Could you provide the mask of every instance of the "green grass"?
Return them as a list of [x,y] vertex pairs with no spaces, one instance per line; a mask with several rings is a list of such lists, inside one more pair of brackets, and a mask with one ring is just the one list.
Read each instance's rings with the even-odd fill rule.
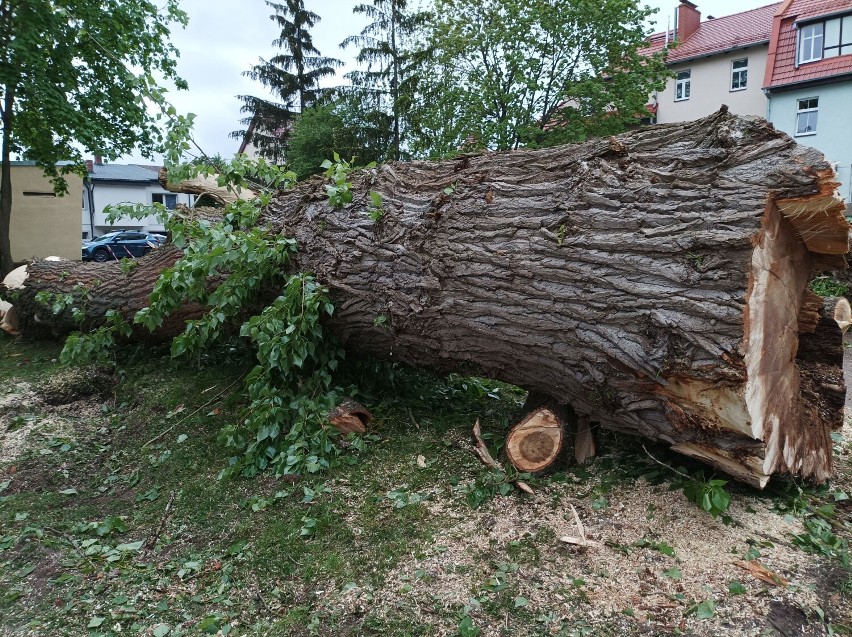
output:
[[[0,336],[0,400],[14,398],[27,384],[36,397],[26,402],[28,445],[18,457],[0,463],[0,635],[373,635],[640,635],[638,621],[621,613],[595,610],[594,591],[608,577],[634,577],[642,571],[628,560],[644,560],[660,573],[678,563],[687,578],[689,565],[665,556],[630,537],[624,541],[626,570],[617,576],[604,574],[581,552],[564,551],[552,520],[569,520],[568,502],[607,529],[638,485],[648,485],[664,496],[673,476],[635,452],[634,442],[613,434],[602,434],[603,456],[581,467],[569,467],[535,486],[542,495],[535,506],[511,491],[504,499],[485,489],[480,507],[471,507],[469,494],[486,472],[468,450],[472,422],[479,417],[495,455],[507,428],[520,414],[523,394],[512,387],[456,376],[443,380],[387,366],[347,372],[376,418],[364,451],[346,450],[341,465],[326,473],[279,479],[263,474],[252,480],[217,480],[228,454],[216,438],[220,428],[236,419],[245,404],[238,383],[249,362],[238,356],[200,368],[173,364],[161,348],[138,349],[120,354],[117,383],[104,382],[104,370],[68,370],[57,365],[58,345],[22,342]],[[846,501],[838,501],[831,517],[821,506],[836,497],[832,490],[789,490],[760,496],[784,513],[828,519],[838,538],[846,529]],[[838,595],[847,600],[852,579],[837,563],[834,551],[814,542],[800,550],[806,558],[833,570]],[[643,526],[668,516],[659,504],[640,508]],[[42,402],[52,392],[84,399],[53,406]],[[547,587],[574,610],[541,601]],[[505,516],[511,516],[511,533],[489,531]],[[755,498],[747,488],[733,487],[734,498]],[[677,536],[654,536],[654,543],[673,542]],[[677,463],[658,448],[654,454]],[[683,614],[692,627],[700,620]],[[693,506],[693,515],[711,517]]]

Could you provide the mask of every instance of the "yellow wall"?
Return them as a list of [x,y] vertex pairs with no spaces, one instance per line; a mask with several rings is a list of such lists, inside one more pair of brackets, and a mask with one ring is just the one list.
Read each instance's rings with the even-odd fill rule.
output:
[[[81,260],[81,233],[80,220],[82,201],[82,179],[76,175],[66,175],[69,193],[61,197],[53,195],[53,187],[40,168],[28,165],[12,165],[11,172],[13,200],[10,227],[11,252],[13,261],[18,262],[37,257],[56,256],[73,260]],[[23,193],[39,193],[27,195]]]

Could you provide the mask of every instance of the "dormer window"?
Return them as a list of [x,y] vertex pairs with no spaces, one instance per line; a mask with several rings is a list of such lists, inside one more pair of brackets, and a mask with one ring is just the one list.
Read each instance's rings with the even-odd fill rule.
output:
[[823,45],[823,23],[808,25],[801,28],[799,39],[799,63],[805,63],[822,59]]
[[847,15],[819,22],[807,24],[799,27],[798,40],[798,63],[802,64],[842,55],[852,54],[852,15]]

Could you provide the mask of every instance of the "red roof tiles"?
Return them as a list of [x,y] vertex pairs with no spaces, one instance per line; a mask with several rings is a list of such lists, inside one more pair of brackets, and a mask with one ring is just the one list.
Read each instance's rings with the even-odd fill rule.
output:
[[[779,2],[740,13],[701,22],[697,31],[687,38],[676,47],[670,49],[667,60],[669,64],[768,42],[770,38],[773,17],[781,3]],[[651,35],[650,44],[642,53],[648,55],[662,50],[665,44],[665,32]]]
[[798,21],[802,21],[852,10],[852,0],[787,0],[774,19],[772,40],[770,44],[769,55],[764,83],[765,87],[772,88],[852,73],[852,55],[845,55],[802,64],[796,69],[796,31],[793,25]]

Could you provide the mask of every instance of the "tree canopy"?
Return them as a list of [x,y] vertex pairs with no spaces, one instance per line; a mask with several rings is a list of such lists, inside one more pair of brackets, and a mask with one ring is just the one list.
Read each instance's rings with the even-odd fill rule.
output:
[[414,37],[425,22],[428,13],[409,11],[407,0],[372,0],[371,4],[358,4],[352,9],[355,14],[362,14],[372,21],[359,34],[348,37],[340,45],[344,48],[353,45],[360,47],[356,59],[359,64],[366,65],[366,69],[352,72],[347,76],[357,88],[363,91],[373,91],[379,103],[377,111],[382,110],[388,113],[392,128],[390,148],[388,154],[390,159],[400,160],[404,133],[403,129],[404,107],[409,102],[407,96],[412,87]]
[[[9,232],[12,204],[10,154],[18,153],[42,166],[60,194],[67,188],[61,174],[83,170],[81,147],[111,160],[136,148],[150,156],[165,141],[160,125],[164,117],[185,122],[166,109],[153,114],[149,108],[152,101],[164,105],[163,92],[154,77],[154,73],[184,89],[186,85],[176,74],[177,49],[171,44],[170,29],[173,24],[185,25],[187,19],[177,0],[168,0],[161,9],[146,0],[126,0],[106,3],[87,0],[69,0],[59,3],[48,0],[0,0],[0,115],[2,119],[2,173],[0,203],[0,272],[7,273],[12,267]],[[70,162],[58,168],[58,162]]]
[[445,154],[466,144],[503,150],[521,146],[580,140],[590,135],[615,133],[642,116],[650,92],[663,87],[667,71],[660,56],[648,58],[639,53],[647,38],[644,22],[653,10],[639,7],[636,0],[484,0],[475,3],[464,0],[437,0],[421,46],[426,61],[419,68],[413,120],[415,149],[425,154]]

